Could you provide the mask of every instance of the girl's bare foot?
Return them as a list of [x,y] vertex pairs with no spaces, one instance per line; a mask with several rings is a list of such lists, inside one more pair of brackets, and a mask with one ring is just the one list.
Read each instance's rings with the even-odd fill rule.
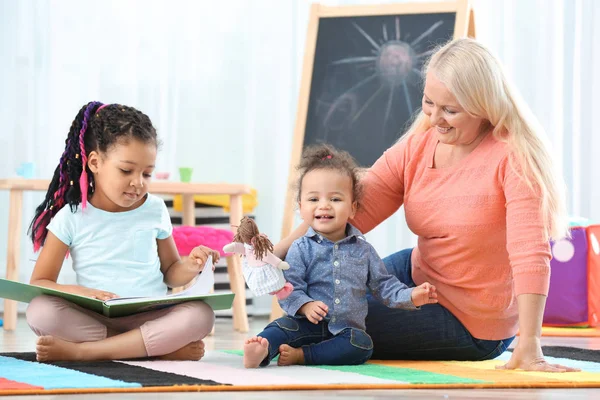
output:
[[304,365],[305,362],[302,348],[294,348],[288,345],[284,344],[279,347],[279,354],[278,365],[282,366],[293,365]]
[[165,360],[185,360],[198,361],[204,356],[205,352],[205,343],[201,340],[199,341],[192,342],[185,346],[171,353],[157,357],[158,359]]
[[84,353],[81,348],[80,344],[66,341],[52,336],[42,336],[37,339],[36,346],[36,357],[37,361],[71,361],[84,360]]
[[243,363],[246,368],[255,368],[259,367],[260,363],[268,356],[269,352],[268,348],[269,344],[267,339],[259,336],[255,336],[245,341],[244,348]]

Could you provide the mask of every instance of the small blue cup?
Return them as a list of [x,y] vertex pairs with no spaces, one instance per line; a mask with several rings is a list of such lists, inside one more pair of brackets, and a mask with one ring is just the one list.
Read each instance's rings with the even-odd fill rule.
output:
[[31,162],[24,162],[16,169],[16,173],[20,176],[24,178],[30,179],[34,177],[35,175],[35,163]]

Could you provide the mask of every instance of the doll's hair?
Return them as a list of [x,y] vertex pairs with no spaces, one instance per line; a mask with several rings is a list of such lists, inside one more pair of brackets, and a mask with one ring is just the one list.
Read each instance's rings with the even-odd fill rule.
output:
[[266,235],[260,233],[257,225],[254,220],[246,216],[241,220],[236,233],[233,239],[234,242],[239,242],[252,245],[254,250],[254,254],[257,259],[261,260],[266,256],[268,252],[273,252],[273,245]]
[[360,169],[351,155],[347,152],[336,148],[327,144],[313,145],[306,148],[303,152],[301,160],[297,168],[299,172],[299,177],[296,185],[297,201],[301,200],[302,183],[306,174],[315,170],[326,169],[336,171],[351,178],[353,199],[357,204],[357,209],[360,205],[360,201],[362,196],[362,187],[359,180],[359,173]]
[[159,146],[156,131],[148,116],[134,108],[117,104],[105,105],[99,102],[94,101],[82,106],[71,125],[65,144],[65,148],[56,168],[44,200],[37,208],[29,228],[29,232],[36,252],[44,244],[47,234],[47,226],[58,211],[68,204],[72,212],[76,211],[79,204],[85,209],[88,195],[88,188],[91,195],[95,188],[93,175],[87,165],[87,157],[90,152],[95,151],[102,154],[118,143],[133,139],[146,143],[152,143]]

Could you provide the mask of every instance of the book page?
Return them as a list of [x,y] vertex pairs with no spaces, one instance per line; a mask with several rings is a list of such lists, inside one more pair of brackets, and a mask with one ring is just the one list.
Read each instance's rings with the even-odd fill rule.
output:
[[188,288],[180,292],[173,294],[169,295],[169,297],[175,297],[192,296],[209,294],[212,289],[214,285],[215,278],[214,277],[214,269],[212,259],[210,255],[200,275],[196,279],[195,283]]
[[104,303],[108,305],[113,305],[117,304],[142,302],[156,300],[164,300],[172,298],[191,296],[196,296],[209,294],[214,284],[214,274],[212,256],[209,256],[201,273],[196,279],[193,285],[181,292],[160,296],[145,297],[141,296],[135,297],[123,297],[106,300]]

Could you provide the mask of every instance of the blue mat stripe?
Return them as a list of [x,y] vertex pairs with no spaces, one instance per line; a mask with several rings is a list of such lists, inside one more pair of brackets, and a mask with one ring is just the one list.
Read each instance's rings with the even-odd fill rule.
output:
[[24,361],[9,357],[0,356],[0,370],[3,378],[36,386],[40,386],[46,389],[81,388],[131,388],[142,387],[137,383],[130,383],[80,372],[51,365],[34,362]]

